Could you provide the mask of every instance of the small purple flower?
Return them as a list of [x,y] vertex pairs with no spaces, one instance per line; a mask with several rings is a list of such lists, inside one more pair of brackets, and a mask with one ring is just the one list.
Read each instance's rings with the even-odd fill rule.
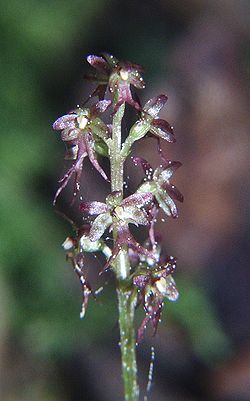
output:
[[145,159],[138,157],[133,157],[132,159],[135,165],[141,165],[145,173],[146,177],[145,182],[140,186],[139,191],[146,192],[151,192],[155,197],[157,201],[159,206],[168,216],[172,216],[174,218],[178,218],[178,213],[175,201],[183,202],[183,196],[175,186],[171,184],[169,180],[177,169],[182,165],[180,162],[176,161],[165,160],[164,164],[154,170],[151,166]]
[[176,259],[173,257],[168,257],[164,259],[159,259],[158,250],[154,251],[155,257],[158,261],[156,265],[152,267],[146,264],[145,267],[141,267],[133,276],[133,283],[139,292],[139,301],[142,302],[146,315],[141,324],[138,330],[137,339],[139,343],[143,338],[145,329],[148,323],[151,322],[155,334],[160,320],[164,299],[166,298],[171,301],[177,301],[179,294],[175,282],[171,274],[173,273],[176,267]]
[[175,139],[173,131],[173,127],[166,121],[162,119],[158,118],[158,114],[167,101],[167,96],[163,95],[159,95],[149,100],[141,111],[141,118],[139,118],[131,128],[124,144],[122,151],[125,157],[130,153],[131,147],[134,142],[144,137],[148,134],[152,136],[156,137],[158,144],[158,150],[160,154],[162,159],[164,160],[160,144],[160,140],[163,139],[171,143],[175,142]]
[[75,176],[74,187],[74,198],[80,189],[80,182],[82,171],[83,160],[87,155],[94,168],[101,174],[104,179],[108,181],[107,175],[106,174],[99,164],[96,156],[95,143],[98,141],[105,143],[109,133],[108,128],[98,116],[105,111],[109,107],[111,102],[107,100],[103,100],[98,102],[88,109],[84,109],[80,108],[73,112],[59,118],[54,122],[53,127],[54,130],[61,131],[61,139],[65,142],[67,149],[65,159],[70,160],[76,160],[64,176],[60,180],[61,185],[57,191],[54,199],[54,203],[61,192],[66,186],[73,175]]
[[88,55],[87,60],[99,73],[95,76],[90,78],[99,82],[99,85],[91,96],[98,95],[100,99],[104,98],[107,86],[112,95],[114,104],[115,104],[114,111],[116,112],[121,105],[125,102],[138,110],[142,110],[138,100],[134,100],[131,91],[131,85],[138,89],[142,89],[146,86],[140,73],[143,71],[142,66],[128,62],[120,62],[112,55],[106,53],[102,56]]
[[113,192],[106,198],[106,203],[98,202],[84,202],[80,204],[80,210],[90,215],[97,215],[91,226],[89,233],[89,239],[92,241],[96,241],[101,238],[108,227],[117,231],[117,237],[114,244],[111,257],[110,257],[105,265],[103,270],[107,269],[108,267],[114,260],[120,251],[124,246],[128,246],[138,253],[149,257],[154,258],[151,252],[141,246],[134,238],[130,232],[128,226],[129,224],[142,225],[148,225],[149,223],[148,215],[142,207],[149,205],[153,201],[153,196],[150,192],[144,193],[136,193],[120,201],[120,192]]

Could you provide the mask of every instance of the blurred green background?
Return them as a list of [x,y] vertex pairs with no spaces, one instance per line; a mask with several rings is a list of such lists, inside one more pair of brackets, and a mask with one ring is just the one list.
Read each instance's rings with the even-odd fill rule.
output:
[[[12,0],[1,3],[0,19],[2,39],[0,74],[1,89],[0,204],[0,253],[0,401],[122,401],[122,391],[120,375],[116,302],[111,275],[98,302],[91,301],[85,320],[79,320],[81,297],[80,286],[65,258],[61,245],[67,235],[72,234],[71,227],[54,212],[52,202],[58,179],[67,168],[63,158],[63,145],[51,128],[52,122],[89,95],[89,84],[82,78],[89,69],[84,58],[90,53],[111,52],[118,58],[142,64],[145,69],[146,89],[143,95],[143,101],[163,92],[169,96],[168,106],[161,116],[174,124],[177,144],[163,147],[169,158],[182,161],[184,165],[176,175],[175,182],[185,196],[178,220],[159,224],[164,233],[165,252],[178,256],[178,269],[176,279],[181,296],[176,304],[166,303],[162,321],[157,336],[152,340],[150,331],[138,349],[141,389],[146,387],[148,366],[150,359],[150,346],[154,344],[156,352],[155,375],[151,399],[159,401],[246,401],[250,399],[250,371],[249,250],[248,246],[249,222],[248,152],[250,51],[249,44],[249,5],[247,1],[219,0],[203,1],[131,0],[124,2],[112,0],[87,0],[57,1]],[[138,154],[157,164],[157,154],[149,138],[135,149]],[[95,199],[105,195],[100,193],[101,180],[83,185],[85,199]],[[88,257],[89,275],[94,277],[104,261],[97,255]],[[65,210],[69,196],[65,190],[57,208]],[[141,178],[137,176],[130,180],[132,186]],[[91,179],[92,170],[84,179]]]

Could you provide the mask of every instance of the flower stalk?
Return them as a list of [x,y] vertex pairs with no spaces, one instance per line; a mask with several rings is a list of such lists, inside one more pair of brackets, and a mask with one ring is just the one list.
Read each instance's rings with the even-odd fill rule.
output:
[[124,159],[121,155],[121,140],[122,134],[121,129],[122,121],[124,116],[125,108],[125,104],[124,102],[114,114],[112,126],[112,139],[110,147],[110,159],[111,181],[111,191],[120,191],[123,197],[123,179],[124,163]]
[[126,290],[126,288],[123,288],[122,283],[119,283],[119,287],[117,291],[118,297],[119,320],[120,334],[120,344],[122,359],[122,372],[124,388],[125,401],[139,401],[139,389],[137,379],[137,367],[136,358],[135,341],[136,341],[134,325],[134,315],[136,303],[136,299],[133,297],[131,297],[131,292]]
[[[155,334],[160,319],[164,300],[177,301],[178,293],[172,274],[176,267],[176,259],[172,256],[167,256],[162,252],[159,234],[155,232],[155,225],[160,208],[168,217],[177,218],[178,213],[175,201],[183,202],[183,197],[176,187],[170,183],[170,178],[181,165],[178,161],[171,161],[163,155],[160,145],[162,139],[170,143],[175,143],[173,127],[166,121],[157,116],[167,101],[167,96],[161,94],[151,99],[142,107],[139,99],[132,94],[131,87],[144,90],[145,84],[141,75],[142,67],[128,62],[120,62],[109,53],[102,56],[89,55],[86,59],[97,72],[88,77],[98,85],[87,100],[93,103],[89,107],[82,106],[57,119],[53,125],[53,129],[61,132],[61,138],[66,146],[65,160],[72,161],[71,167],[62,178],[54,200],[54,205],[72,177],[74,180],[73,201],[77,200],[77,194],[81,200],[79,208],[88,223],[78,227],[73,224],[75,235],[64,240],[63,246],[81,285],[83,298],[80,318],[84,318],[90,296],[96,299],[96,294],[86,277],[84,257],[87,252],[103,252],[106,262],[100,274],[109,269],[113,271],[116,281],[116,289],[118,300],[121,357],[125,401],[139,401],[139,388],[137,378],[136,345],[142,341],[146,326],[151,322]],[[128,197],[124,197],[124,163],[132,151],[134,143],[149,135],[156,137],[162,165],[153,169],[148,161],[140,157],[132,157],[135,166],[141,166],[145,176],[135,192]],[[110,183],[110,192],[105,202],[82,200],[81,190],[82,172],[86,156],[92,165],[103,178]],[[122,144],[122,128],[126,107],[133,108],[138,118],[129,131],[127,138]],[[148,238],[142,245],[130,232],[130,224],[138,226],[142,225],[148,233]],[[140,305],[144,306],[145,316],[136,334],[135,327],[135,308]],[[100,163],[100,157],[108,157],[110,162],[110,174],[106,173]],[[102,114],[110,110],[111,124],[106,125],[102,119]],[[113,246],[110,248],[106,231],[112,232]],[[108,90],[112,100],[105,99]],[[93,104],[94,97],[100,98]]]
[[[137,381],[137,370],[135,346],[135,340],[134,317],[136,302],[131,296],[131,290],[127,290],[127,283],[129,279],[130,271],[130,265],[127,247],[120,251],[114,263],[114,267],[113,268],[116,275],[118,290],[117,288],[120,335],[120,343],[122,362],[122,372],[124,388],[125,401],[137,401],[139,398],[139,389]],[[122,133],[121,129],[125,108],[125,103],[123,103],[115,113],[113,119],[112,143],[111,147],[110,156],[111,182],[111,190],[120,192],[123,198],[124,166],[124,159],[121,155],[121,137]],[[113,229],[113,236],[116,241],[117,238],[117,230]]]

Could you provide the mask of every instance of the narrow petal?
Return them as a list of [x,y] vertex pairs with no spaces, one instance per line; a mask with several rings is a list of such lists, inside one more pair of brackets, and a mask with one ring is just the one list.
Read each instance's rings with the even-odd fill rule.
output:
[[164,212],[167,216],[171,216],[175,218],[178,217],[177,207],[176,206],[174,202],[168,194],[164,193],[164,192],[162,189],[155,194],[156,199],[159,204],[160,207]]
[[102,269],[99,274],[101,275],[103,273],[108,270],[110,266],[114,261],[122,248],[120,244],[116,241],[113,247],[111,256],[110,257],[107,261]]
[[[90,79],[88,75],[86,78],[86,79],[91,80],[100,83],[96,88],[89,96],[85,102],[84,103],[84,104],[88,102],[87,101],[93,97],[95,97],[95,96],[99,98],[99,100],[103,100],[105,96],[107,88],[107,82],[104,81],[106,80],[101,78],[97,76]],[[106,83],[101,83],[99,82],[104,82]]]
[[122,201],[121,205],[126,207],[127,206],[139,206],[137,207],[145,206],[151,203],[153,199],[153,195],[149,192],[139,192],[141,193],[136,193],[126,198]]
[[172,143],[176,142],[176,138],[175,140],[173,129],[171,125],[166,121],[162,119],[157,119],[154,119],[151,124],[150,132],[159,137],[167,141],[168,142]]
[[110,68],[114,68],[117,67],[117,66],[119,62],[117,58],[111,54],[107,53],[103,52],[105,53],[102,53],[103,56],[107,62]]
[[162,167],[158,167],[155,171],[153,175],[153,180],[161,185],[164,185],[165,183],[169,183],[169,180],[178,168],[182,166],[183,165],[179,162],[173,162],[169,160],[165,159]]
[[168,160],[164,154],[161,146],[161,138],[157,136],[153,135],[154,139],[155,138],[157,142],[157,151],[160,156],[162,161],[163,161],[164,165],[166,164]]
[[173,162],[170,160],[165,159],[162,167],[158,167],[155,171],[153,176],[153,180],[160,183],[160,185],[164,184],[169,182],[169,180],[178,168],[182,166],[183,165],[179,162]]
[[132,157],[132,160],[135,166],[139,165],[143,168],[144,172],[147,176],[149,180],[151,180],[153,175],[153,169],[149,163],[144,159],[140,157]]
[[58,197],[62,191],[67,185],[71,177],[74,172],[74,168],[72,166],[67,172],[60,180],[61,185],[60,186],[56,192],[55,197],[54,195],[53,205],[55,205]]
[[137,225],[148,225],[149,223],[149,219],[146,212],[143,210],[142,210],[135,206],[127,206],[124,210],[123,215],[127,223],[131,223]]
[[85,140],[86,148],[88,155],[90,161],[95,168],[102,176],[106,181],[109,181],[106,174],[99,164],[95,155],[94,148],[94,140],[92,135],[90,132],[86,132],[85,135]]
[[163,277],[165,278],[171,274],[176,270],[176,263],[177,261],[175,257],[171,256],[165,256],[164,258],[160,258],[159,265],[160,263],[160,270],[156,269],[154,273],[152,273],[152,276],[156,278],[157,277]]
[[169,195],[170,196],[174,199],[180,201],[178,202],[183,202],[184,200],[184,198],[180,191],[177,188],[177,187],[169,183],[165,183],[161,185],[162,188],[166,190]]
[[113,248],[111,257],[109,258],[104,267],[101,273],[108,269],[109,265],[113,263],[118,254],[123,247],[123,246],[127,246],[133,249],[137,254],[141,254],[153,259],[155,259],[153,253],[142,247],[133,237],[129,230],[128,226],[127,225],[118,228],[118,236],[116,240]]
[[90,113],[92,118],[99,115],[100,114],[104,113],[111,104],[111,100],[100,100],[90,108]]
[[76,197],[77,194],[80,190],[80,181],[82,170],[82,165],[83,159],[79,159],[77,163],[72,166],[64,176],[63,178],[59,180],[59,184],[60,182],[61,184],[56,193],[54,199],[53,204],[55,205],[57,198],[61,192],[67,185],[70,179],[73,175],[75,176],[74,181],[74,188],[73,197]]
[[[153,335],[155,335],[157,330],[161,315],[163,305],[161,301],[155,302],[153,300],[153,303],[154,304],[150,305],[150,311],[146,311],[146,315],[141,324],[138,330],[137,337],[137,342],[139,343],[143,340],[144,336],[144,333],[148,323],[151,322],[151,323],[153,327],[154,331]],[[145,311],[147,309],[144,303],[144,307]]]
[[144,68],[141,65],[129,62],[130,61],[125,61],[122,66],[123,68],[127,68],[136,72],[140,72],[140,73],[144,72]]
[[143,109],[143,111],[147,112],[150,116],[154,118],[157,117],[158,114],[167,101],[167,96],[162,94],[151,99],[146,103]]
[[143,255],[154,260],[155,260],[155,258],[154,254],[150,251],[146,249],[137,242],[128,230],[128,234],[126,238],[126,242],[128,245],[130,247],[136,252],[139,254]]
[[139,72],[139,71],[142,72],[143,70],[141,66],[137,65],[133,65],[128,63],[127,65],[124,65],[123,70],[127,71],[128,73],[128,79],[130,83],[130,84],[139,89],[144,89],[145,87],[145,83],[142,77]]
[[137,342],[138,344],[141,343],[144,338],[144,333],[148,323],[150,321],[151,317],[151,315],[147,313],[145,318],[143,319],[141,324],[138,329],[137,334]]
[[137,72],[132,74],[131,75],[130,80],[131,86],[132,84],[135,88],[140,89],[144,89],[145,87],[145,83],[142,77]]
[[59,181],[60,185],[61,184],[56,193],[54,199],[53,204],[55,205],[56,201],[58,197],[62,191],[67,185],[70,179],[73,175],[75,176],[74,183],[74,188],[73,197],[77,197],[76,196],[80,189],[80,182],[82,171],[82,167],[83,161],[87,153],[82,148],[82,152],[80,156],[79,153],[79,149],[78,151],[77,160],[67,172]]
[[101,57],[94,55],[89,55],[87,58],[87,60],[92,67],[96,68],[99,72],[109,75],[110,71],[110,68],[106,60],[102,57]]
[[157,220],[156,220],[159,209],[158,205],[154,205],[153,208],[150,209],[149,214],[150,223],[149,234],[149,238],[151,245],[152,248],[154,248],[159,241],[158,241],[157,236],[155,232],[155,224]]
[[80,205],[80,210],[91,215],[96,215],[108,212],[109,210],[108,206],[104,203],[96,201],[92,201],[94,202],[82,202]]
[[168,182],[168,181],[172,176],[177,169],[183,165],[180,162],[176,161],[167,161],[166,159],[165,164],[163,167],[165,169],[160,168],[156,169],[154,175],[154,180],[155,178],[161,182]]
[[78,254],[77,257],[70,257],[71,262],[74,270],[78,277],[81,285],[82,291],[82,307],[80,315],[80,318],[84,318],[88,304],[88,300],[90,295],[94,295],[91,288],[84,275],[82,268],[83,263],[81,261],[79,264],[79,258],[80,258],[82,254]]
[[163,304],[162,302],[157,302],[155,306],[154,304],[153,310],[151,314],[152,320],[152,324],[154,331],[153,335],[155,335],[157,331],[158,326],[161,316]]
[[76,121],[77,115],[75,114],[68,114],[59,118],[54,122],[52,126],[54,130],[56,130],[71,129],[76,128]]
[[92,241],[96,241],[100,239],[104,233],[107,228],[112,224],[112,219],[110,213],[103,213],[99,215],[98,215],[95,220],[94,220],[90,229],[89,236],[90,240]]
[[164,295],[166,298],[173,302],[177,300],[179,296],[179,293],[174,280],[172,276],[170,275],[165,279],[166,281],[166,289]]

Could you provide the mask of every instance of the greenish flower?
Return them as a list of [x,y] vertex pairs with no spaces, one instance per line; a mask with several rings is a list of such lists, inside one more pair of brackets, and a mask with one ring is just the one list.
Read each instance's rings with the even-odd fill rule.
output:
[[174,173],[182,164],[178,161],[174,161],[166,160],[164,164],[154,170],[151,166],[145,159],[138,157],[133,157],[132,159],[135,165],[139,165],[143,168],[146,175],[144,182],[139,188],[138,192],[149,192],[153,194],[159,206],[168,216],[172,216],[174,218],[178,218],[178,211],[176,206],[175,201],[183,202],[183,196],[177,188],[171,182],[170,184],[170,179]]

